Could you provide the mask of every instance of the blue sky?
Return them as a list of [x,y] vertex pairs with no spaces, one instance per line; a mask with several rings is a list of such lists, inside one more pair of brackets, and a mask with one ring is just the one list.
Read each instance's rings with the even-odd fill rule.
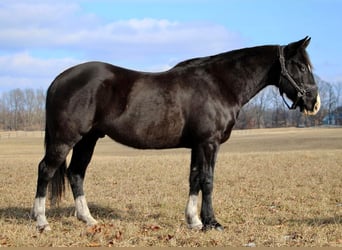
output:
[[238,48],[269,44],[286,44],[303,38],[307,35],[313,37],[308,49],[314,68],[314,72],[328,82],[342,82],[342,52],[341,47],[342,1],[338,0],[189,0],[61,0],[0,0],[0,93],[15,88],[47,88],[56,75],[68,67],[83,62],[93,60],[105,61],[117,65],[145,71],[160,71],[170,68],[178,62],[189,58],[214,54]]

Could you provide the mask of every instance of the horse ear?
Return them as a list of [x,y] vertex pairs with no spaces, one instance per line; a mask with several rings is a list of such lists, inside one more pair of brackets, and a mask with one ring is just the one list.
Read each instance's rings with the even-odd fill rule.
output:
[[311,38],[307,36],[305,38],[300,40],[296,42],[291,43],[286,46],[287,48],[287,53],[288,57],[292,57],[293,56],[301,49],[306,49],[309,44],[311,40]]
[[302,44],[302,48],[306,49],[310,43],[311,39],[312,38],[307,36],[303,39],[304,41]]

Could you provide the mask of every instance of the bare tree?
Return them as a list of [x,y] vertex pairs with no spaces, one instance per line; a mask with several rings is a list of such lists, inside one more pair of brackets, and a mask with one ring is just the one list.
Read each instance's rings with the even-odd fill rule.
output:
[[265,116],[266,110],[269,104],[269,94],[270,90],[271,89],[267,88],[263,90],[258,94],[258,95],[254,97],[252,101],[255,119],[257,128],[264,128],[265,126],[266,121],[265,120]]
[[44,108],[45,106],[45,92],[42,90],[24,89],[26,90],[15,89],[1,95],[0,102],[0,128],[7,130],[17,130],[21,129],[25,130],[42,129],[44,128],[45,112]]
[[36,94],[34,109],[35,115],[35,122],[37,126],[37,129],[42,130],[44,130],[45,124],[45,105],[46,95],[44,90],[40,89],[38,89],[35,94]]
[[342,82],[338,82],[336,83],[335,83],[334,87],[334,91],[336,95],[336,106],[338,107],[342,106],[341,94],[342,92]]
[[286,127],[288,123],[288,110],[279,94],[279,89],[278,89],[274,87],[270,89],[270,97],[272,101],[272,120],[272,127]]
[[30,128],[34,125],[35,119],[34,104],[35,106],[35,93],[33,89],[25,89],[23,92],[24,96],[25,108],[24,126],[24,128]]

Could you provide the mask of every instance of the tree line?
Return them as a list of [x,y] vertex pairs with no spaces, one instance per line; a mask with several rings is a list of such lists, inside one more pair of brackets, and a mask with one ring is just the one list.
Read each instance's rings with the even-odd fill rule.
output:
[[293,127],[307,127],[325,125],[342,125],[342,120],[334,123],[325,120],[326,118],[341,112],[342,108],[342,83],[337,83],[333,84],[325,81],[316,76],[315,75],[315,80],[318,86],[321,99],[321,108],[317,115],[313,116],[306,116],[298,110],[289,110],[280,96],[278,88],[272,86],[268,87],[262,91],[243,107],[240,113],[238,121],[235,127],[240,129],[253,128]]
[[[260,128],[283,127],[301,127],[318,126],[323,124],[327,117],[342,109],[341,97],[342,83],[334,84],[324,81],[316,76],[316,82],[318,85],[322,104],[319,113],[315,116],[306,116],[299,112],[299,110],[289,111],[279,94],[279,90],[274,87],[268,87],[262,91],[241,109],[237,123],[235,128],[240,129]],[[15,89],[4,93],[0,97],[0,130],[44,130],[45,124],[45,104],[46,94],[45,90],[39,89]]]
[[45,101],[46,95],[44,90],[40,89],[36,90],[32,89],[16,89],[3,93],[0,98],[0,130],[43,130],[45,126]]

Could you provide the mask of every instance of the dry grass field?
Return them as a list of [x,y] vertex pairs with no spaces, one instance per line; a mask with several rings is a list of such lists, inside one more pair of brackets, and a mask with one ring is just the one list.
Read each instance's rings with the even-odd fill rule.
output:
[[52,228],[51,232],[40,233],[35,230],[35,222],[28,218],[36,189],[37,165],[43,155],[43,138],[41,132],[0,133],[0,246],[240,246],[342,246],[342,128],[301,129],[291,128],[289,129],[275,129],[234,131],[230,140],[221,147],[216,168],[214,192],[214,206],[218,220],[226,227],[224,232],[211,231],[207,232],[193,231],[187,229],[184,219],[184,212],[188,191],[188,179],[190,151],[184,149],[156,151],[139,151],[119,145],[106,138],[99,141],[96,151],[87,173],[85,189],[91,212],[100,223],[96,227],[87,227],[73,216],[74,206],[70,189],[59,208],[47,208],[47,216]]

